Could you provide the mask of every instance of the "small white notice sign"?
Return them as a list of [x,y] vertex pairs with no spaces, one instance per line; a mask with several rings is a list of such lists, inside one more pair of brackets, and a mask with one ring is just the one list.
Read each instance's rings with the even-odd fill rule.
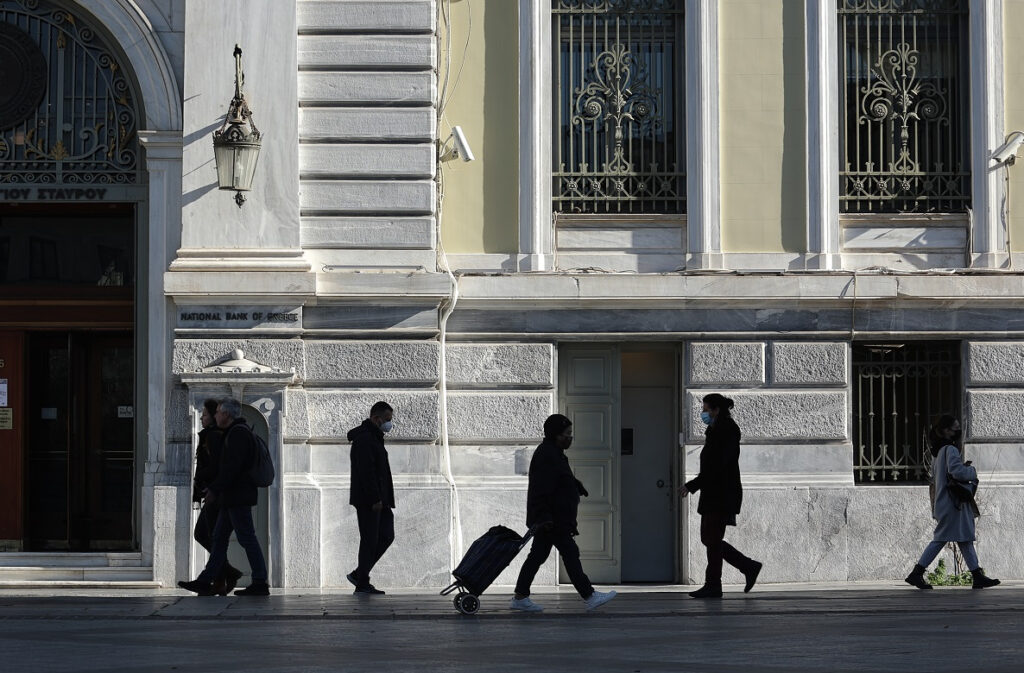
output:
[[123,406],[119,405],[117,409],[118,413],[118,418],[134,418],[134,413],[133,406],[129,405]]
[[8,379],[0,379],[0,407],[8,407]]

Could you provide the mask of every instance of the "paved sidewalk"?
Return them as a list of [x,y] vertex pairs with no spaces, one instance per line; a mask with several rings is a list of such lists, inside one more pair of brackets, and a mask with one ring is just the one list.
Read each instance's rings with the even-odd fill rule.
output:
[[0,619],[175,619],[346,620],[379,619],[391,620],[444,619],[526,619],[584,615],[628,618],[683,616],[747,616],[793,614],[852,614],[902,613],[941,610],[967,610],[991,613],[1024,613],[1024,582],[1008,582],[991,590],[975,591],[965,587],[940,587],[926,593],[897,582],[884,584],[872,583],[758,585],[750,594],[744,594],[739,586],[728,587],[722,600],[694,600],[685,595],[693,586],[611,586],[621,595],[590,614],[571,587],[533,594],[534,600],[545,607],[544,613],[528,614],[508,610],[512,587],[495,587],[480,597],[480,611],[470,618],[455,611],[451,597],[418,589],[393,590],[384,596],[353,595],[350,591],[276,590],[268,597],[200,597],[181,590],[5,590],[0,593]]
[[959,587],[920,591],[895,582],[887,584],[801,585],[759,585],[750,595],[733,586],[722,600],[692,600],[682,592],[693,587],[623,587],[621,596],[589,614],[571,588],[533,596],[547,610],[537,615],[508,611],[509,588],[497,588],[481,597],[481,612],[470,618],[455,612],[450,598],[420,591],[394,591],[385,596],[357,597],[348,592],[278,592],[267,598],[197,597],[176,590],[92,591],[0,590],[0,649],[5,673],[167,673],[171,671],[270,673],[400,672],[533,673],[537,671],[717,673],[872,673],[918,671],[933,673],[1019,673],[1024,667],[1024,583],[1014,583],[982,591]]

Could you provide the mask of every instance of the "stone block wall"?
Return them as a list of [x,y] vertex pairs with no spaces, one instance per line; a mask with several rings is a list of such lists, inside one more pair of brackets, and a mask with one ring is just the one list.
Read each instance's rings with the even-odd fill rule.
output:
[[436,65],[435,6],[434,0],[394,0],[387,2],[340,0],[298,0],[296,9],[298,22],[299,162],[301,201],[301,245],[313,267],[387,267],[435,269],[435,207]]
[[[702,397],[715,391],[735,400],[734,416],[743,433],[741,464],[745,500],[737,529],[729,529],[728,538],[736,547],[765,562],[764,581],[830,581],[849,577],[850,505],[859,492],[852,488],[852,448],[849,421],[849,344],[840,342],[747,341],[739,342],[694,342],[687,345],[683,417],[684,479],[697,475],[705,427],[700,418]],[[702,582],[706,556],[700,541],[697,499],[686,500],[687,551],[684,572],[692,582]],[[730,569],[724,577],[725,582],[735,581],[736,572]]]
[[[456,491],[448,480],[441,435],[441,410],[439,389],[440,349],[436,340],[240,339],[176,339],[172,362],[177,376],[223,361],[236,347],[257,362],[295,371],[298,381],[286,391],[280,466],[285,586],[344,587],[356,560],[359,537],[354,510],[349,504],[350,467],[348,431],[362,422],[374,401],[385,400],[395,408],[394,429],[386,438],[396,491],[396,541],[373,574],[380,586],[443,587],[460,556],[452,508],[457,507],[463,550],[493,525],[525,530],[526,473],[532,452],[541,437],[543,421],[553,410],[555,356],[553,344],[489,344],[457,343],[448,345],[450,463]],[[181,457],[173,459],[181,485],[187,480],[191,441],[185,388],[175,386],[171,400],[179,400],[168,420],[168,434]],[[554,556],[537,577],[538,586],[556,583]],[[513,584],[525,553],[499,580],[499,584]]]

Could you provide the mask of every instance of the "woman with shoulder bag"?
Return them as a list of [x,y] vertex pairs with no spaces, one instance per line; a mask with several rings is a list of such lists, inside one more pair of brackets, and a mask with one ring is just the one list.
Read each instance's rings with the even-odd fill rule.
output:
[[986,576],[980,566],[974,546],[975,534],[975,518],[978,514],[973,498],[977,483],[977,471],[969,462],[963,462],[959,443],[961,427],[958,420],[951,415],[943,415],[931,430],[930,437],[933,460],[933,475],[934,493],[932,503],[933,517],[937,522],[933,540],[926,548],[914,569],[905,579],[907,583],[920,589],[933,589],[924,577],[925,570],[948,542],[956,542],[973,577],[973,588],[978,589],[999,585],[1000,581]]

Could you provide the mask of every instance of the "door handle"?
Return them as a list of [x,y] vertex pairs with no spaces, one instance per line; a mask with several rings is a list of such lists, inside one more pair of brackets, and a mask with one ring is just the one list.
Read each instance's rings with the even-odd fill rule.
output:
[[657,480],[656,485],[658,488],[662,488],[666,485],[665,484],[664,480],[661,479]]

